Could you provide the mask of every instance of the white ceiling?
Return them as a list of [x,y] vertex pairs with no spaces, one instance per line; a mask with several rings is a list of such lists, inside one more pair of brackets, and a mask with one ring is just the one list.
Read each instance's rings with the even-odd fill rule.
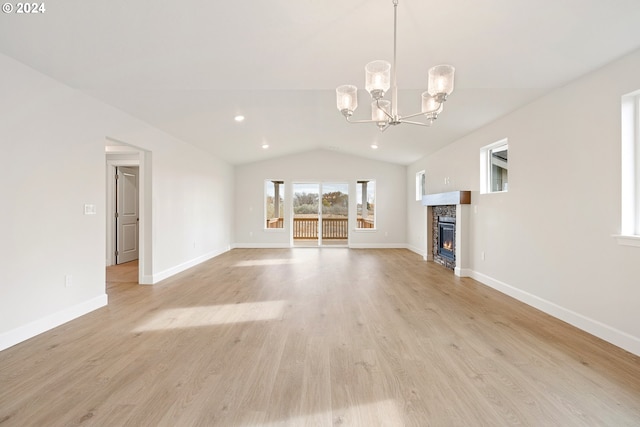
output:
[[[312,149],[326,148],[406,165],[560,86],[640,47],[640,3],[636,0],[484,0],[400,0],[398,8],[398,77],[400,114],[418,112],[428,68],[443,62],[456,66],[456,89],[445,105],[444,112],[431,128],[400,125],[381,133],[372,125],[347,125],[335,106],[335,87],[349,82],[361,88],[356,118],[370,118],[369,99],[364,89],[364,64],[375,59],[393,59],[393,0],[273,0],[269,1],[59,0],[47,1],[44,15],[0,15],[0,51],[55,79],[125,111],[174,136],[205,149],[231,163],[239,164]],[[246,116],[245,122],[238,124],[232,118],[238,113]],[[376,152],[369,147],[374,140],[381,146]],[[271,145],[267,151],[260,147],[265,141]]]

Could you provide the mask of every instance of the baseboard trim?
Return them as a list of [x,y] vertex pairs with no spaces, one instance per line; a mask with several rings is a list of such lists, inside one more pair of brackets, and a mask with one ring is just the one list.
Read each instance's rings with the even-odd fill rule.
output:
[[427,256],[425,251],[418,247],[411,245],[406,245],[405,248],[419,255],[425,259],[425,261]]
[[0,334],[0,351],[4,350],[54,328],[91,312],[108,304],[108,296],[105,294],[99,296],[55,313],[9,331]]
[[539,297],[478,272],[469,269],[470,277],[488,286],[542,311],[550,315],[621,348],[634,354],[640,356],[640,338],[636,337],[605,324],[563,307]]
[[455,267],[454,270],[454,274],[459,277],[472,277],[473,272],[471,269],[465,268]]
[[143,275],[139,280],[139,284],[142,285],[152,285],[154,284],[152,275]]
[[[186,262],[180,264],[158,273],[153,274],[151,277],[151,281],[144,280],[147,284],[151,285],[156,284],[161,281],[197,265],[208,260],[227,252],[231,248],[227,247],[214,251],[210,252]],[[145,276],[146,279],[148,276]]]

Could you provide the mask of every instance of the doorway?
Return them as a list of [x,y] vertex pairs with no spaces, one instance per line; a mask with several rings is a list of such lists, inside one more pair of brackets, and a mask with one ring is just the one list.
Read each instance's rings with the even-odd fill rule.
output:
[[318,246],[348,246],[349,215],[348,183],[293,183],[293,213],[292,238],[293,246],[311,247]]
[[105,196],[106,210],[106,267],[116,265],[116,239],[115,214],[116,210],[115,203],[115,180],[116,168],[124,167],[138,169],[138,188],[137,205],[138,215],[136,216],[137,230],[138,268],[137,283],[142,284],[153,284],[152,259],[151,220],[152,207],[151,198],[151,184],[152,153],[108,137],[105,143],[106,165],[106,192]]

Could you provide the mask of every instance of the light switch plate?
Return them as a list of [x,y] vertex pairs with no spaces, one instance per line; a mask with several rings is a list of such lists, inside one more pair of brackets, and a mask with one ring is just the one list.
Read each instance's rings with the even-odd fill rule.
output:
[[84,214],[87,215],[95,215],[96,213],[96,206],[93,204],[85,204],[84,207]]

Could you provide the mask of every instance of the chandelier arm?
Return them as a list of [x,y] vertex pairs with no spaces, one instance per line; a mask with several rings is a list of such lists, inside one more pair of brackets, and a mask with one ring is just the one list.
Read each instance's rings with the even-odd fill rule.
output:
[[399,123],[403,123],[421,126],[428,127],[430,127],[432,123],[432,122],[427,123],[412,121],[408,121],[403,119],[399,119]]
[[345,118],[347,122],[352,124],[367,123],[378,123],[378,121],[374,120],[350,120],[350,118],[349,117],[345,117]]
[[416,117],[418,116],[430,114],[437,113],[440,108],[441,104],[436,109],[428,111],[422,112],[417,113],[405,116],[403,116],[399,117],[400,122],[401,121],[405,119]]

